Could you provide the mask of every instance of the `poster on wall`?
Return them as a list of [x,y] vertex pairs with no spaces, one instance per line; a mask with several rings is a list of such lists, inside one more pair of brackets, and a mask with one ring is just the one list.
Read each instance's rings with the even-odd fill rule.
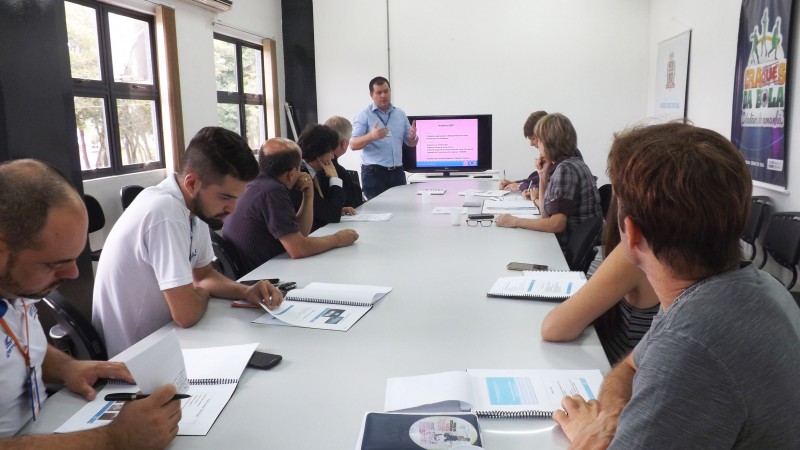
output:
[[658,44],[657,60],[656,64],[655,109],[653,114],[656,120],[665,122],[686,117],[686,108],[690,54],[691,29]]
[[789,45],[791,34],[792,0],[743,0],[740,19],[733,101],[731,141],[741,150],[754,182],[760,182],[775,188],[785,189],[787,181],[785,163],[787,158],[786,133],[788,97]]

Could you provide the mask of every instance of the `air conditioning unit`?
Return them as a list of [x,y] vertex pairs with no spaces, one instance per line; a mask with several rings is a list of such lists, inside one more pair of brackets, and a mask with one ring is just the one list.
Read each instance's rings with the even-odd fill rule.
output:
[[183,2],[191,4],[212,11],[217,12],[225,12],[231,9],[233,4],[232,0],[182,0]]

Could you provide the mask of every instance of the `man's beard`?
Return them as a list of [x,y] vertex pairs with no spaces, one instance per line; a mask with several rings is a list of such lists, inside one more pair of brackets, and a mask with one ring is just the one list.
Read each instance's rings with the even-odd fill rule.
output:
[[0,276],[0,287],[2,287],[3,291],[12,294],[17,298],[41,299],[45,297],[54,289],[66,280],[65,279],[61,279],[47,287],[46,289],[36,292],[23,292],[19,283],[13,278],[12,273],[16,260],[16,254],[12,252],[9,258],[6,270]]
[[204,222],[209,225],[210,228],[214,230],[218,230],[222,228],[223,224],[223,219],[229,214],[225,213],[213,217],[209,217],[205,215],[203,208],[203,204],[200,199],[199,194],[193,198],[190,210],[198,218]]

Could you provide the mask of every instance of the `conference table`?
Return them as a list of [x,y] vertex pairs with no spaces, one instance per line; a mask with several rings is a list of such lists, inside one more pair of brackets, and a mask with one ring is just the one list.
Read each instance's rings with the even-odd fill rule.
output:
[[[469,179],[394,187],[358,208],[358,213],[393,213],[387,222],[358,222],[331,224],[316,231],[313,235],[326,235],[345,228],[354,228],[360,236],[355,245],[292,261],[285,253],[265,263],[242,279],[277,278],[294,281],[301,287],[312,281],[390,286],[392,290],[347,332],[250,323],[264,312],[258,309],[232,308],[228,300],[213,299],[199,324],[184,330],[171,323],[119,355],[120,359],[174,329],[183,348],[197,348],[257,342],[259,351],[281,354],[284,361],[270,370],[245,369],[234,394],[206,437],[178,436],[169,447],[176,449],[264,448],[275,449],[353,449],[366,411],[383,411],[386,378],[470,369],[598,369],[605,374],[610,368],[593,327],[570,343],[544,343],[540,336],[541,320],[556,305],[550,302],[487,298],[486,292],[498,277],[520,275],[505,268],[512,261],[544,264],[555,270],[569,270],[553,234],[488,226],[451,225],[450,215],[430,213],[437,206],[461,206],[464,197],[457,194],[466,189],[494,189],[497,181]],[[480,419],[484,449],[566,448],[569,442],[552,419]],[[63,389],[47,401],[39,420],[26,426],[25,433],[50,433],[82,406],[83,400]],[[446,188],[446,193],[425,199],[416,192],[421,186]]]

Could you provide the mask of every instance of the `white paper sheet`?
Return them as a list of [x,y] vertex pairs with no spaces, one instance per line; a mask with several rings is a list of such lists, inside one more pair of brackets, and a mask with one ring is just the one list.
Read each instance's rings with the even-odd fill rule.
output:
[[362,214],[360,213],[355,215],[349,216],[342,216],[340,222],[379,222],[388,221],[392,217],[392,213],[384,213]]

